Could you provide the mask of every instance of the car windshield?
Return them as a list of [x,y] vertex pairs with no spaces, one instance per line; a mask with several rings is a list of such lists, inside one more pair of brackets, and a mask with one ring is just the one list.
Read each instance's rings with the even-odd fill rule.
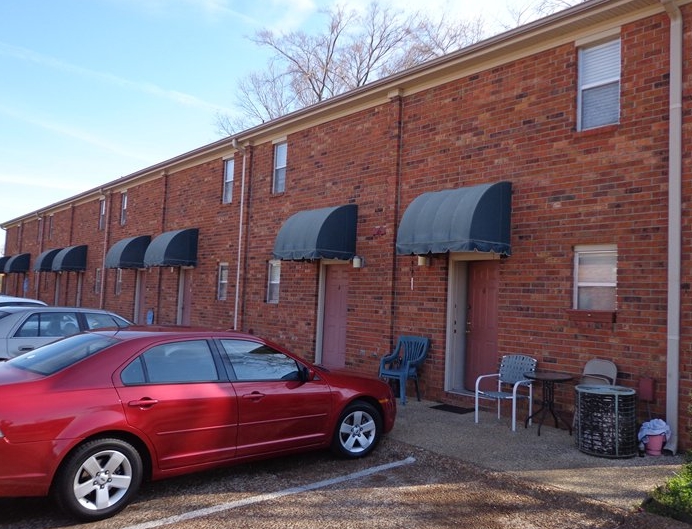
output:
[[74,364],[85,358],[98,352],[119,341],[113,338],[95,334],[84,334],[74,336],[40,347],[35,350],[11,359],[7,363],[17,368],[48,376]]

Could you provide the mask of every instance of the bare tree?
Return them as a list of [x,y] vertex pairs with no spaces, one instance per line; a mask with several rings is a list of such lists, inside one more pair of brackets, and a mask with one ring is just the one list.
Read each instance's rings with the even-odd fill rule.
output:
[[215,118],[219,134],[229,134],[255,124],[269,120],[327,99],[473,43],[482,37],[483,27],[481,20],[458,23],[444,19],[434,20],[419,13],[406,16],[401,12],[372,1],[363,14],[339,6],[324,12],[328,20],[325,30],[313,35],[298,31],[280,35],[266,28],[258,32],[250,39],[257,45],[271,50],[274,54],[265,70],[252,73],[239,82],[236,105],[241,116],[234,118],[220,114]]

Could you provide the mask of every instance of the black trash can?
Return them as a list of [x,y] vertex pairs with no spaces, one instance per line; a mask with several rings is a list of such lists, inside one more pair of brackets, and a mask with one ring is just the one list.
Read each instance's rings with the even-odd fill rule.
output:
[[575,441],[580,451],[595,456],[611,458],[626,458],[635,456],[637,452],[636,407],[636,393],[633,389],[620,386],[598,385],[577,385],[575,389]]

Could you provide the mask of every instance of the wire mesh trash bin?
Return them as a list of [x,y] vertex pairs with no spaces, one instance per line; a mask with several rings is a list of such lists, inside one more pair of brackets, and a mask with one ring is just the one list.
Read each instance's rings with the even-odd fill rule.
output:
[[575,390],[575,428],[576,432],[575,441],[580,451],[591,455],[610,458],[623,458],[632,457],[637,454],[636,401],[636,390],[620,386],[590,385],[576,385]]

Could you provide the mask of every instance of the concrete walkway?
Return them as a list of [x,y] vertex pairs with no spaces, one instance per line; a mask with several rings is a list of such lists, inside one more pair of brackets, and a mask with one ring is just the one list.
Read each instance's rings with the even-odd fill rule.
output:
[[433,409],[438,403],[426,401],[417,402],[414,397],[404,406],[399,405],[396,424],[390,436],[396,440],[426,449],[436,453],[460,459],[478,466],[583,495],[630,511],[637,508],[652,490],[663,483],[682,467],[683,455],[646,456],[617,459],[593,456],[580,451],[567,430],[555,429],[553,422],[545,422],[538,437],[536,424],[526,428],[518,423],[516,432],[512,432],[509,416],[498,420],[495,414],[482,411],[478,425],[474,421],[474,412],[463,414]]

